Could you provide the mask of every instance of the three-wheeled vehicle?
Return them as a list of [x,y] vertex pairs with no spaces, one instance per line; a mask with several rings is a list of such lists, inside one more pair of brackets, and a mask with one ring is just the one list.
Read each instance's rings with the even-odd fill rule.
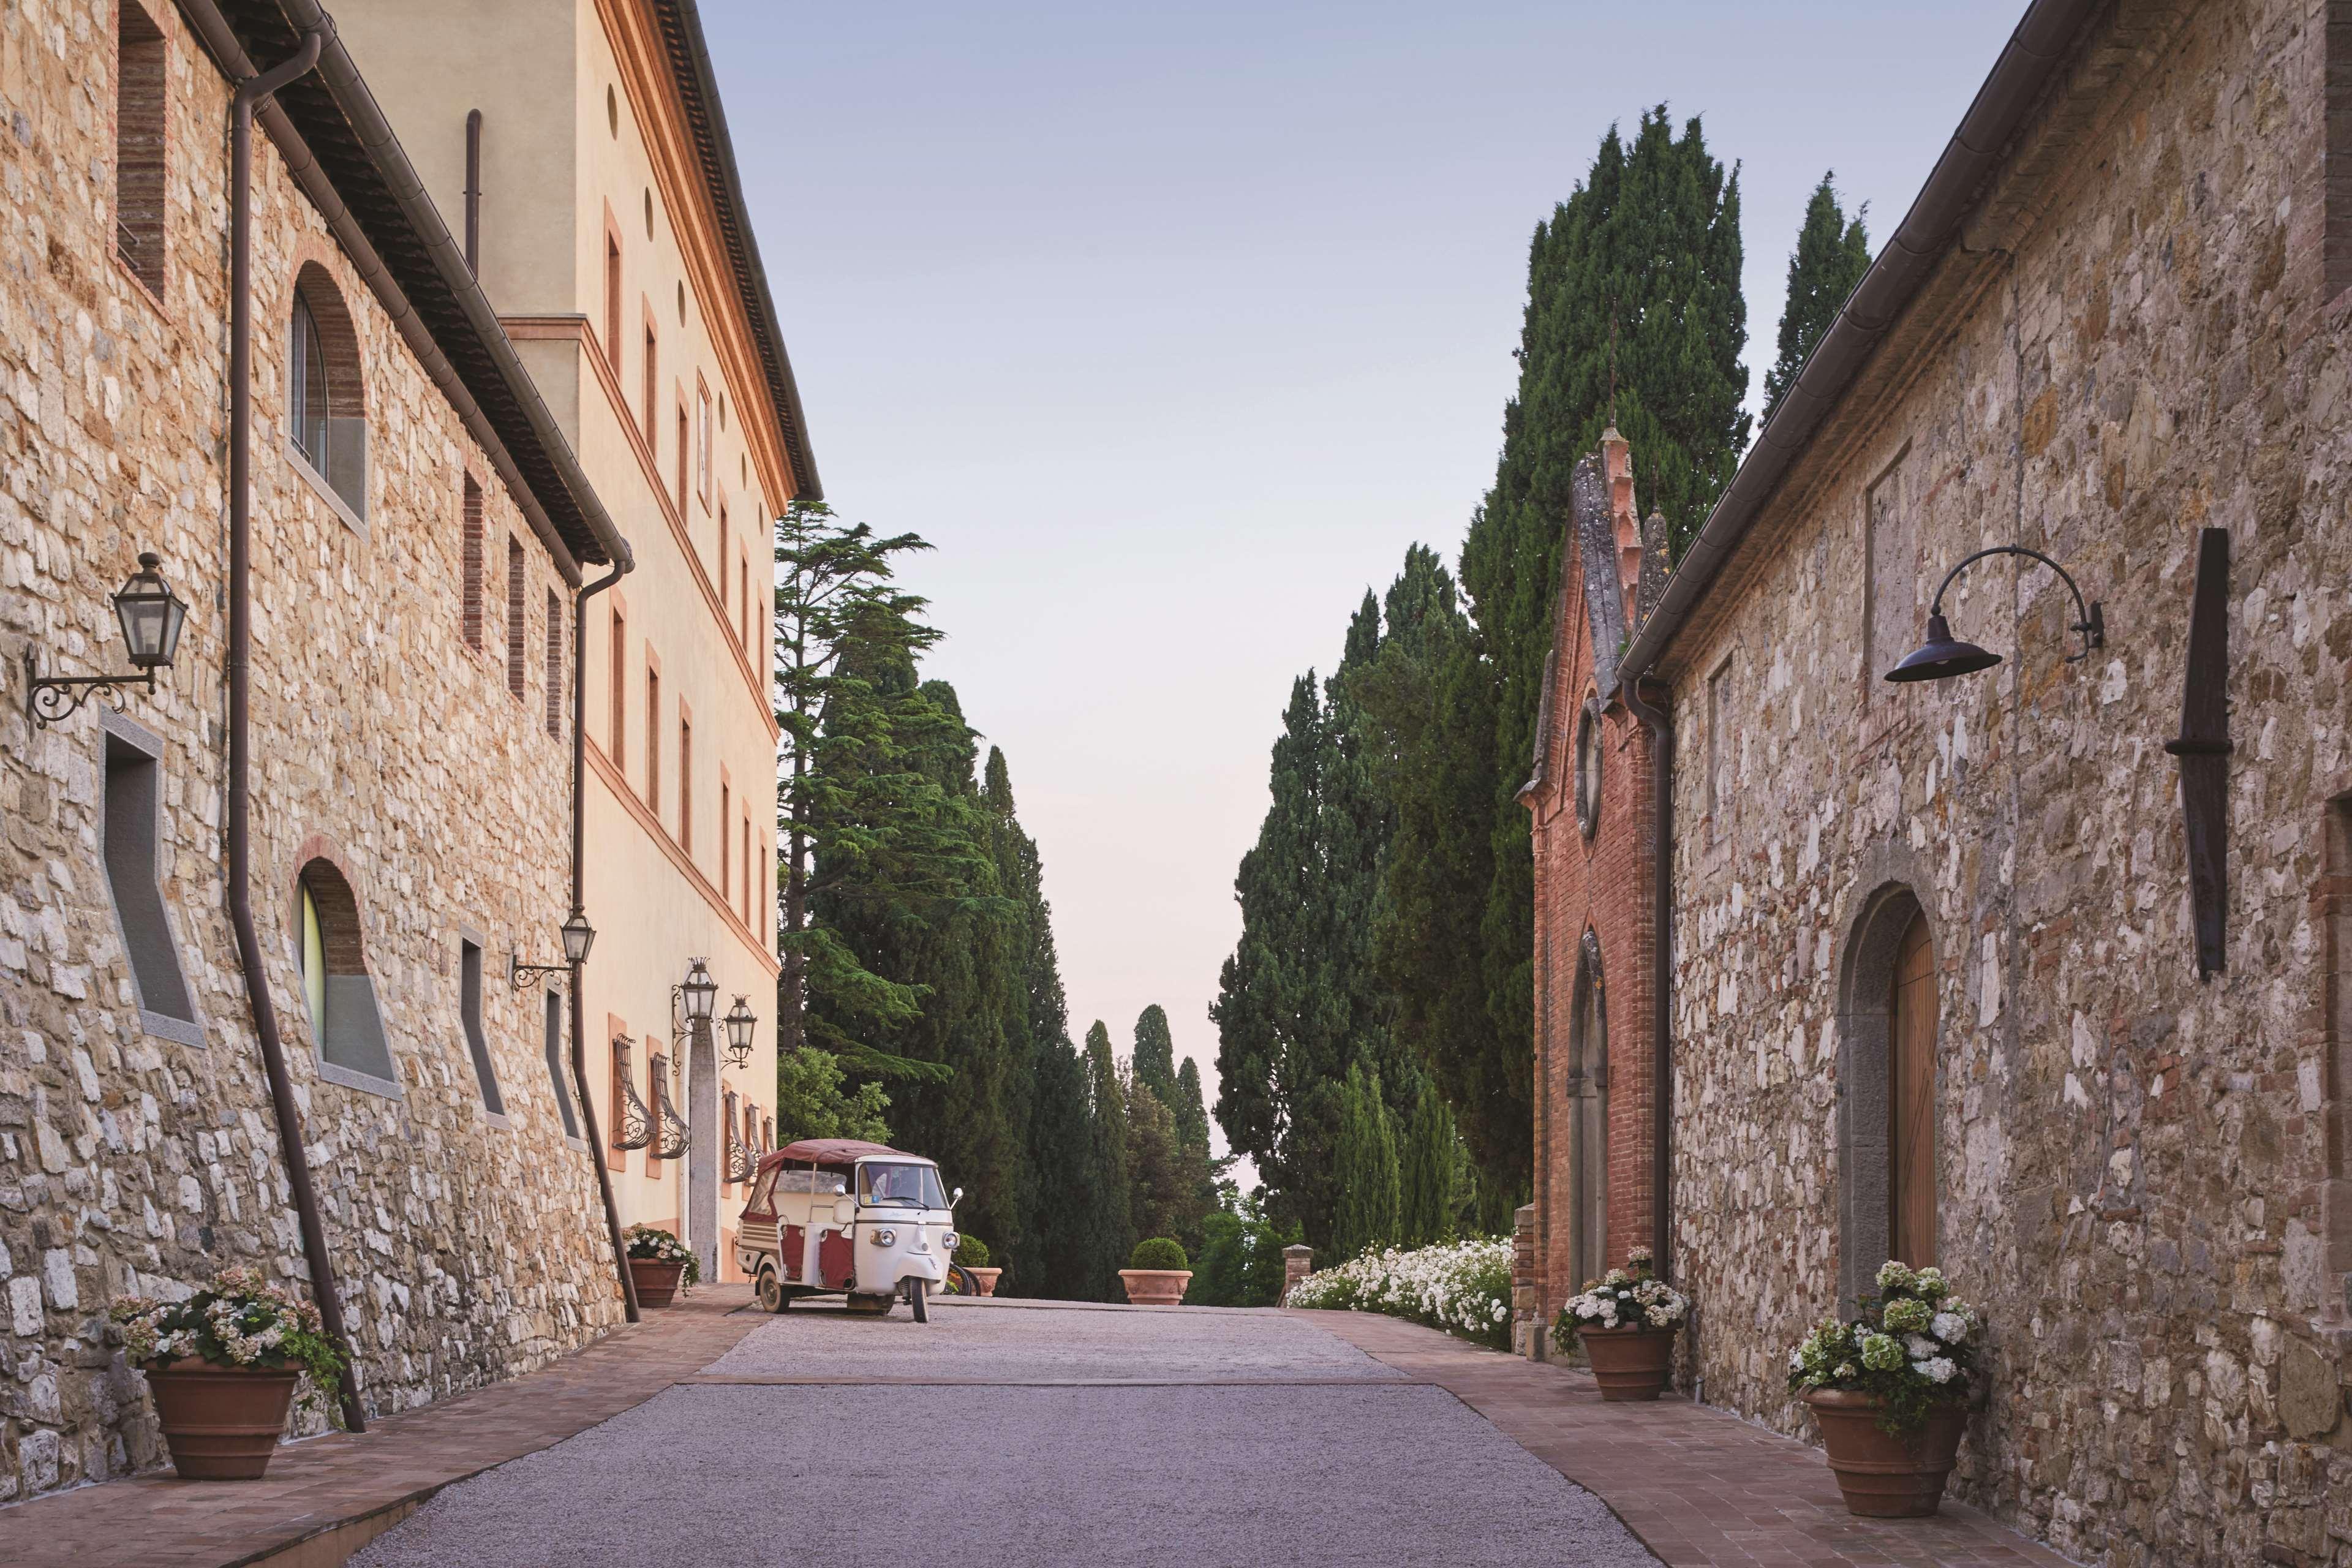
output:
[[908,1301],[917,1322],[929,1321],[928,1300],[945,1281],[959,1238],[953,1227],[953,1205],[962,1193],[945,1194],[935,1162],[866,1141],[809,1138],[770,1153],[758,1163],[739,1224],[737,1262],[756,1282],[758,1300],[771,1311],[783,1312],[795,1296],[844,1295],[852,1311],[887,1314],[898,1298]]

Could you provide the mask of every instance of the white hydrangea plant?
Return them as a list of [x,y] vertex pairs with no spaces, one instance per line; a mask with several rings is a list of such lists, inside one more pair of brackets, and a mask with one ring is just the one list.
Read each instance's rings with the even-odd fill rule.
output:
[[1891,1259],[1876,1273],[1877,1294],[1863,1297],[1859,1316],[1853,1321],[1825,1321],[1789,1354],[1788,1385],[1794,1394],[1828,1389],[1870,1394],[1881,1400],[1880,1426],[1892,1433],[1916,1428],[1935,1405],[1965,1400],[1982,1329],[1975,1309],[1952,1294],[1949,1284],[1937,1268],[1915,1269]]
[[1687,1317],[1690,1299],[1655,1277],[1654,1253],[1644,1246],[1629,1252],[1626,1267],[1612,1268],[1565,1303],[1553,1326],[1553,1342],[1563,1352],[1572,1348],[1579,1331],[1630,1329],[1643,1331],[1673,1333]]

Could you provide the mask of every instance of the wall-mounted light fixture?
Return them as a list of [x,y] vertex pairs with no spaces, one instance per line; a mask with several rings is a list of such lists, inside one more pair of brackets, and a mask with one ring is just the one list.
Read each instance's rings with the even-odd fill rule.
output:
[[188,608],[159,574],[161,555],[148,551],[138,557],[141,569],[112,597],[133,672],[85,677],[41,676],[33,652],[26,653],[27,713],[42,728],[75,713],[93,694],[100,694],[120,711],[126,689],[135,684],[152,692],[155,669],[172,666]]
[[524,988],[541,976],[566,973],[585,962],[595,934],[582,910],[575,908],[559,931],[565,958],[562,963],[552,964],[530,964],[521,963],[518,954],[510,954],[510,981],[516,989]]
[[1955,638],[1941,608],[1942,598],[1955,579],[1973,563],[1992,555],[2015,554],[2041,562],[2058,574],[2076,601],[2080,619],[2069,628],[2082,637],[2082,651],[2067,656],[2066,662],[2080,662],[2104,645],[2104,617],[2101,605],[2086,602],[2072,577],[2051,557],[2021,546],[2006,545],[1980,550],[1962,559],[1947,574],[1931,604],[1924,645],[1906,657],[1884,677],[1891,683],[1941,679],[1981,670],[2001,662],[2001,656],[1971,643]]
[[730,1066],[741,1069],[749,1066],[758,1016],[749,1008],[747,995],[738,994],[732,1007],[723,1019],[728,1037],[728,1058]]

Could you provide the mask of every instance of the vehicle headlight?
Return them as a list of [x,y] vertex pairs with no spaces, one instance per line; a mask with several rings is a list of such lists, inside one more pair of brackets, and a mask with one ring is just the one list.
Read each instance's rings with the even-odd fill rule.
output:
[[884,1227],[874,1230],[871,1234],[872,1244],[880,1247],[890,1247],[896,1245],[897,1237],[894,1228]]
[[951,1253],[960,1244],[960,1237],[951,1228],[944,1232],[940,1239],[942,1247]]

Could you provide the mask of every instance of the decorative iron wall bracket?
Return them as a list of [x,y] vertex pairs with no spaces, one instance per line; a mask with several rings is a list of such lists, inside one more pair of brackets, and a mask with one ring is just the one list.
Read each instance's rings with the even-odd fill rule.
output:
[[2229,533],[2225,528],[2200,529],[2186,659],[2180,734],[2164,746],[2179,763],[2182,816],[2200,980],[2226,971],[2227,816],[2228,758],[2234,748],[2228,733],[2228,673]]
[[568,962],[551,964],[529,964],[521,963],[518,953],[510,953],[510,983],[515,990],[525,989],[544,976],[569,975],[573,966]]
[[100,696],[119,713],[123,710],[129,690],[138,689],[152,694],[154,689],[154,670],[87,677],[40,676],[35,655],[29,651],[23,656],[27,683],[26,711],[38,727],[45,728],[77,712],[92,696]]

